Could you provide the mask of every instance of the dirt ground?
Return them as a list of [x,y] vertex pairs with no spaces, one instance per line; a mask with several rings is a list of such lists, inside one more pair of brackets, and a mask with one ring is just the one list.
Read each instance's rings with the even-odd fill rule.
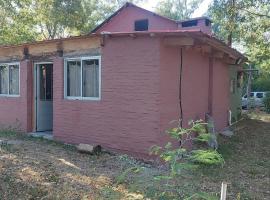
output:
[[[163,192],[162,184],[156,181],[154,177],[166,173],[163,168],[143,163],[124,155],[112,155],[108,154],[94,155],[90,155],[78,153],[74,147],[40,139],[21,136],[21,135],[6,131],[0,132],[0,140],[9,141],[0,143],[0,200],[38,199],[62,199],[64,200],[75,199],[167,199],[165,198],[158,198],[158,194]],[[200,191],[217,194],[220,192],[221,181],[229,182],[228,191],[228,199],[270,199],[270,116],[260,113],[250,115],[251,119],[247,119],[240,121],[234,128],[235,134],[232,138],[219,137],[219,150],[224,157],[226,163],[223,167],[207,168],[202,168],[190,175],[184,176],[178,180],[179,187],[177,190],[178,199],[183,199],[189,195]]]

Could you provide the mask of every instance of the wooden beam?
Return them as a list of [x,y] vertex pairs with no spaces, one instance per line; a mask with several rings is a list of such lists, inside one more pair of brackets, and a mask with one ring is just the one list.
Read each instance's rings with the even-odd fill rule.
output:
[[215,50],[212,55],[212,57],[222,59],[224,56],[224,52]]
[[194,45],[194,39],[190,37],[168,37],[164,38],[164,44],[170,46],[190,46]]
[[201,45],[202,53],[211,53],[212,51],[212,49],[210,45]]

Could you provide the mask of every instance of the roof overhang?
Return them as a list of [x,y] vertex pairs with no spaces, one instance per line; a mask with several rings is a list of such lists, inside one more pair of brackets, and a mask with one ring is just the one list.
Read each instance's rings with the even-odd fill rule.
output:
[[[176,41],[175,39],[175,43],[170,45],[179,46],[196,46],[201,45],[201,46],[205,45],[206,46],[202,48],[207,48],[207,46],[211,48],[207,51],[212,51],[213,55],[217,57],[228,57],[225,59],[230,59],[230,58],[234,60],[231,64],[235,64],[239,65],[247,61],[247,58],[241,53],[235,49],[230,47],[225,43],[213,36],[207,34],[200,31],[200,29],[196,29],[198,30],[176,30],[172,31],[170,30],[166,31],[162,30],[151,31],[129,32],[103,32],[95,34],[91,34],[93,35],[97,35],[115,37],[128,36],[132,37],[147,36],[153,37],[157,36],[168,38],[181,38],[183,39]],[[194,40],[195,42],[192,41]]]

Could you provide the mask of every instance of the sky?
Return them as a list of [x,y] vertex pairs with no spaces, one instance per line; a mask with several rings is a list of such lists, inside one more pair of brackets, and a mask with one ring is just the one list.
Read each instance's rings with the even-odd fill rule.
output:
[[[199,7],[194,13],[192,16],[193,17],[199,17],[203,16],[206,11],[207,11],[208,7],[212,1],[213,0],[203,0],[202,4]],[[141,6],[146,9],[152,11],[154,11],[156,5],[158,1],[156,0],[146,0],[145,2],[140,4],[139,6]]]

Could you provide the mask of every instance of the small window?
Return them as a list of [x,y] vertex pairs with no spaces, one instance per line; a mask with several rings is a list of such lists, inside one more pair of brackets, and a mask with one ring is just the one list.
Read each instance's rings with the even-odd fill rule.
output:
[[144,20],[139,20],[135,21],[135,31],[148,31],[148,19],[142,19]]
[[254,93],[252,93],[254,92],[250,93],[250,97],[254,97]]
[[209,19],[205,19],[205,26],[210,26],[211,23]]
[[3,64],[1,65],[0,66],[0,95],[7,96],[15,96],[19,95],[19,64]]
[[198,22],[198,20],[189,20],[191,21],[186,21],[181,23],[182,25],[182,27],[188,27],[197,26]]
[[67,60],[66,62],[65,73],[65,82],[66,86],[65,91],[65,95],[67,98],[82,99],[99,100],[100,98],[100,57],[90,57],[92,58],[87,58]]
[[257,93],[256,96],[258,98],[263,98],[263,93]]

